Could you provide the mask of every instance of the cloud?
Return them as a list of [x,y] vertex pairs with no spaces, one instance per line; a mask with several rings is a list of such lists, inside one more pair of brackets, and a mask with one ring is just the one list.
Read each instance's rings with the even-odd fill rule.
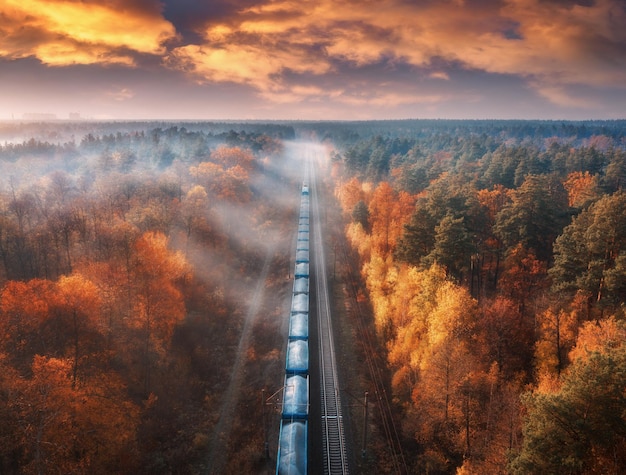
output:
[[433,79],[450,80],[450,78],[449,74],[444,71],[435,71],[431,73],[430,72],[429,77]]
[[274,104],[312,104],[323,101],[354,106],[390,107],[448,102],[482,95],[465,73],[495,82],[501,77],[520,83],[538,99],[566,108],[592,108],[599,95],[580,98],[572,91],[626,88],[626,5],[620,0],[238,0],[45,0],[3,0],[0,10],[0,59],[35,58],[49,66],[90,65],[149,66],[151,72],[183,74],[199,85],[221,84],[242,85],[247,92],[255,90],[258,98]]
[[[557,0],[456,0],[433,2],[330,0],[277,0],[242,9],[220,22],[208,22],[204,31],[202,44],[175,48],[167,59],[169,66],[187,71],[204,80],[239,82],[256,87],[264,96],[279,100],[281,91],[292,99],[302,96],[293,88],[303,85],[290,73],[295,72],[307,78],[336,73],[347,68],[366,71],[369,65],[382,66],[391,76],[396,65],[407,65],[415,69],[415,94],[399,97],[394,102],[419,96],[420,76],[432,79],[450,80],[449,72],[439,69],[433,70],[433,63],[440,60],[461,65],[466,69],[522,77],[544,97],[560,105],[575,105],[581,102],[565,100],[565,94],[556,94],[569,84],[622,87],[626,81],[626,8],[620,0],[575,1]],[[365,81],[364,87],[376,87],[371,81]]]
[[75,64],[117,64],[134,65],[136,54],[161,55],[165,53],[164,42],[175,37],[175,31],[172,25],[161,17],[157,2],[147,1],[125,2],[121,0],[102,2],[84,2],[68,0],[4,0],[0,20],[0,33],[4,39],[0,46],[0,56],[16,59],[34,56],[46,65],[61,66]]
[[133,98],[135,95],[134,91],[129,88],[125,87],[117,87],[114,89],[110,90],[105,93],[106,96],[112,99],[117,102],[122,102]]

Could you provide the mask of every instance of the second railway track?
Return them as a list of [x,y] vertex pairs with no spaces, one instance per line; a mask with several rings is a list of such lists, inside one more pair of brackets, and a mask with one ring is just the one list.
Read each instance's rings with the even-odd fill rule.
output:
[[311,191],[311,203],[313,219],[312,240],[316,278],[315,284],[317,299],[317,318],[319,346],[320,390],[323,466],[325,475],[348,474],[348,460],[339,387],[339,380],[334,346],[330,300],[329,294],[319,198],[316,180],[316,157],[312,157],[309,163],[309,176]]

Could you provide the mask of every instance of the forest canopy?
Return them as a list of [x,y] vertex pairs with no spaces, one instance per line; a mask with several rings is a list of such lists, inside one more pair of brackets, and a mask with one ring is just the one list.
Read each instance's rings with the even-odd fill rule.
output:
[[[626,121],[494,121],[410,120],[351,122],[60,122],[0,123],[0,419],[0,473],[196,473],[206,471],[208,446],[243,322],[250,279],[269,263],[279,290],[289,263],[289,230],[293,227],[302,168],[288,150],[297,140],[322,143],[328,150],[330,173],[324,180],[342,214],[341,228],[363,287],[357,298],[368,304],[398,422],[409,469],[416,473],[467,475],[517,473],[619,474],[626,471],[626,344],[626,191]],[[271,336],[280,331],[271,310],[254,334],[254,346],[245,356],[251,374],[271,374],[266,365],[281,365]],[[249,471],[260,469],[259,426],[238,428],[251,446],[235,447],[237,461]]]
[[[618,473],[626,471],[626,461],[619,455],[626,447],[624,400],[626,378],[620,365],[626,354],[622,334],[626,293],[625,229],[626,130],[624,121],[579,123],[495,121],[411,121],[404,123],[376,123],[342,136],[334,155],[336,194],[347,222],[346,235],[358,256],[371,303],[377,334],[386,347],[393,394],[403,411],[402,428],[417,444],[412,467],[417,473]],[[594,343],[607,330],[618,336],[605,345]]]

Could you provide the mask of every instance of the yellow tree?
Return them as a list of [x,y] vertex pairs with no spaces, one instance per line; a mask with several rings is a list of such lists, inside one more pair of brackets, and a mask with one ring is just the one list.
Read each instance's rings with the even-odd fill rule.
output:
[[196,179],[198,183],[202,185],[208,193],[218,195],[221,188],[221,182],[225,173],[224,168],[222,165],[211,162],[201,162],[198,166],[190,167],[190,174]]
[[365,197],[363,191],[361,184],[358,179],[355,177],[342,184],[337,193],[343,212],[348,215],[351,214],[355,206],[359,201],[363,201]]
[[93,262],[82,264],[79,272],[97,287],[97,291],[100,301],[100,309],[96,316],[96,321],[93,322],[98,332],[106,341],[105,347],[108,352],[113,351],[116,341],[123,337],[124,323],[132,313],[129,309],[129,302],[132,302],[132,289],[129,282],[128,270],[122,263],[113,260],[106,262]]
[[[80,361],[90,358],[90,354],[83,354],[82,348],[84,339],[90,334],[94,337],[97,332],[101,301],[97,286],[79,273],[68,276],[62,276],[57,283],[54,305],[54,310],[60,319],[66,322],[71,331],[72,386],[76,386],[78,377]],[[99,346],[96,342],[94,350]]]
[[167,238],[161,233],[147,232],[140,237],[135,244],[134,266],[132,270],[134,279],[134,308],[131,325],[138,330],[143,340],[143,384],[146,395],[149,391],[152,362],[152,353],[162,354],[164,349],[168,346],[176,324],[184,318],[185,308],[182,294],[176,284],[188,275],[189,267],[181,252],[173,252],[169,250]]
[[137,460],[135,436],[138,423],[138,408],[124,397],[124,386],[115,375],[103,375],[92,383],[88,389],[76,387],[72,384],[72,362],[68,360],[36,356],[33,361],[31,378],[18,381],[13,398],[10,403],[22,423],[23,473],[30,474],[55,473],[119,473],[136,468],[132,465]]
[[41,279],[34,279],[26,282],[9,280],[2,291],[0,298],[0,334],[4,351],[16,358],[24,357],[28,360],[17,362],[29,364],[33,353],[45,351],[45,343],[39,330],[50,314],[50,305],[54,291],[54,283],[50,281]]
[[361,223],[354,222],[347,225],[346,230],[346,236],[353,248],[357,250],[362,261],[368,261],[371,256],[371,238],[364,229]]
[[599,197],[598,176],[592,175],[587,171],[585,172],[577,171],[569,174],[563,184],[568,194],[568,203],[570,207],[578,208],[582,208],[595,200]]
[[255,158],[252,152],[248,149],[243,149],[239,147],[233,147],[221,146],[211,152],[210,156],[211,160],[222,165],[224,169],[232,168],[237,166],[242,168],[247,173],[251,172],[254,168],[255,164]]
[[546,373],[560,375],[566,365],[567,359],[567,354],[574,344],[576,340],[576,336],[579,323],[577,316],[575,312],[569,312],[563,309],[555,309],[549,308],[537,315],[537,320],[539,331],[539,335],[536,345],[535,355],[536,359],[536,367],[540,375]]
[[240,165],[236,165],[226,170],[222,178],[221,185],[218,196],[221,199],[242,203],[248,203],[252,196],[252,193],[249,187],[249,173],[245,168]]
[[408,401],[420,374],[420,370],[424,355],[428,350],[428,337],[429,319],[437,304],[437,291],[445,282],[445,272],[443,268],[434,265],[427,270],[421,271],[414,267],[405,265],[401,267],[393,286],[393,293],[389,296],[390,304],[391,334],[388,344],[389,351],[388,358],[394,369],[393,384],[394,390],[399,394],[403,393]]
[[[414,367],[416,381],[412,388],[406,428],[415,434],[418,442],[431,448],[429,454],[421,462],[424,469],[448,470],[464,457],[472,454],[479,429],[484,420],[479,408],[488,404],[489,385],[492,378],[488,377],[489,367],[482,360],[473,340],[475,322],[478,315],[477,303],[465,289],[445,280],[443,270],[439,269],[436,274],[432,269],[430,276],[423,271],[424,286],[418,291],[424,295],[415,303],[422,315],[411,322],[410,332],[405,332],[403,339],[409,342],[405,351],[405,361]],[[390,358],[397,355],[390,351]]]
[[396,194],[388,182],[381,182],[374,191],[369,206],[372,242],[372,248],[384,257],[390,254],[393,237],[392,230],[394,214],[394,205],[397,198]]
[[203,186],[199,185],[196,185],[187,192],[182,202],[181,211],[181,217],[183,221],[186,233],[186,239],[188,243],[193,231],[198,228],[204,227],[207,225],[206,220],[206,216],[209,210],[209,201],[207,193]]

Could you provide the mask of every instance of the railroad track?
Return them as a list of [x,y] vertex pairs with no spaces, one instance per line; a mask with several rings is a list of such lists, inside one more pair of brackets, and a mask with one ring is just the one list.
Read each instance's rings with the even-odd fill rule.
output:
[[339,389],[339,383],[333,337],[329,292],[327,282],[326,263],[323,240],[318,192],[316,181],[315,159],[309,161],[309,174],[313,222],[312,236],[313,252],[315,257],[317,308],[319,347],[322,440],[324,473],[329,475],[342,474],[348,474],[348,462]]

